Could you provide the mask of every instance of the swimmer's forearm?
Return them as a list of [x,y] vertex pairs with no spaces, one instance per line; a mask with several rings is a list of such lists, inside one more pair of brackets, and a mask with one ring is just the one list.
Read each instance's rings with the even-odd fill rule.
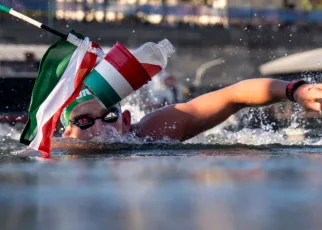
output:
[[241,81],[231,86],[200,96],[188,103],[195,106],[194,110],[203,110],[202,113],[208,114],[217,113],[218,111],[231,112],[235,112],[244,107],[251,106],[259,106],[266,105],[282,101],[286,99],[286,87],[289,82],[275,79],[265,78],[260,78],[256,79],[250,79]]
[[234,96],[232,99],[235,103],[244,107],[251,106],[258,106],[267,105],[281,101],[286,100],[286,87],[289,82],[275,79],[263,78],[257,79],[250,79],[242,81],[229,87]]
[[183,111],[189,111],[185,113],[192,115],[190,119],[187,118],[190,129],[185,130],[185,136],[190,137],[213,127],[227,119],[230,116],[243,108],[253,106],[261,106],[271,104],[275,102],[283,101],[286,97],[285,93],[288,82],[279,80],[262,78],[260,79],[253,79],[245,80],[230,86],[198,97],[182,106],[179,105],[175,107]]
[[139,136],[143,136],[158,137],[167,136],[172,139],[181,140],[185,140],[194,136],[219,124],[241,109],[250,106],[257,106],[266,105],[286,99],[285,93],[288,82],[278,80],[261,78],[263,79],[256,79],[246,80],[225,88],[202,95],[186,103],[178,104],[165,107],[154,112],[143,118],[137,126],[137,132]]

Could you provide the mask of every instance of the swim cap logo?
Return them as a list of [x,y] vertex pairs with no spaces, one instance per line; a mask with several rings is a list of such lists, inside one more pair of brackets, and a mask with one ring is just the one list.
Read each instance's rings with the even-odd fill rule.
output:
[[88,95],[92,95],[90,91],[87,89],[85,89],[81,91],[76,99],[77,100]]

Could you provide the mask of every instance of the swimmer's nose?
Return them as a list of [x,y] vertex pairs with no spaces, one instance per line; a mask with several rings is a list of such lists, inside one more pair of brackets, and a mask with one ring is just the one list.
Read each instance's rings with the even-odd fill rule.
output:
[[103,122],[99,119],[97,119],[92,127],[92,131],[95,136],[100,135],[102,131],[103,127]]

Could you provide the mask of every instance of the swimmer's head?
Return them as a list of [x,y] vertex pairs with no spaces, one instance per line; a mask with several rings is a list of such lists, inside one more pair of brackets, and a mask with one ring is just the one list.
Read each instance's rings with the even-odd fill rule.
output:
[[61,122],[65,128],[63,136],[77,139],[88,140],[94,137],[111,131],[112,129],[120,134],[126,133],[130,131],[131,123],[131,116],[129,111],[124,111],[122,114],[120,103],[106,110],[101,104],[92,94],[86,87],[83,87],[78,97],[65,108],[62,113],[61,118]]

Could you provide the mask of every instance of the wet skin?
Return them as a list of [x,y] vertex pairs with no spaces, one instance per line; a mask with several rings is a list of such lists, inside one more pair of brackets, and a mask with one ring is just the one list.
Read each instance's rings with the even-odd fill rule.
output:
[[[175,140],[184,141],[212,128],[226,120],[230,116],[242,109],[248,107],[257,107],[287,100],[285,92],[287,86],[290,82],[267,78],[261,79],[250,79],[242,81],[228,87],[202,95],[186,103],[181,103],[167,106],[154,111],[146,115],[136,124],[131,125],[131,115],[129,111],[124,111],[117,121],[114,124],[102,122],[101,120],[96,120],[94,125],[88,129],[82,130],[74,125],[69,125],[66,129],[64,136],[83,140],[88,140],[103,133],[106,127],[111,127],[121,135],[133,131],[137,137],[148,137],[154,140],[160,140],[166,137]],[[299,104],[306,109],[322,112],[322,84],[304,84],[299,87],[294,94],[294,97]],[[70,119],[85,115],[94,118],[102,116],[106,111],[97,100],[94,99],[81,104],[73,110]]]

